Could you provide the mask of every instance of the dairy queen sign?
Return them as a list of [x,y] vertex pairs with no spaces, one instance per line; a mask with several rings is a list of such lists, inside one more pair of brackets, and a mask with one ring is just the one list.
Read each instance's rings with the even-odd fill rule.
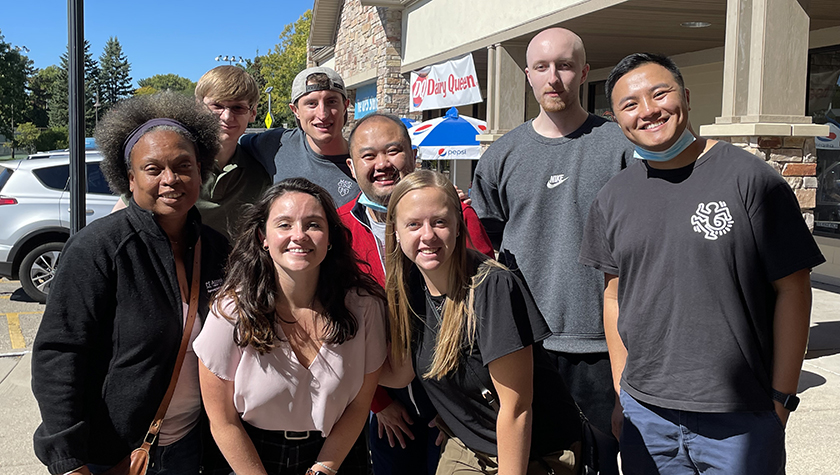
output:
[[445,108],[481,102],[482,101],[472,55],[469,54],[461,58],[411,72],[411,98],[410,111],[419,111]]

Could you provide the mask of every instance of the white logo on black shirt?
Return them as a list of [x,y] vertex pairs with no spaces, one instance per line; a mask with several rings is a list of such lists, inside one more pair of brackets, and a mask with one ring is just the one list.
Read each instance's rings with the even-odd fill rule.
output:
[[552,175],[547,183],[547,188],[552,189],[558,186],[567,180],[568,178],[565,174],[559,174],[557,175]]
[[716,240],[730,231],[734,223],[733,219],[727,205],[723,200],[718,202],[710,202],[706,204],[700,203],[695,214],[691,218],[691,223],[695,232],[704,234],[705,239],[712,240]]
[[353,184],[350,180],[339,180],[338,185],[338,191],[341,196],[345,196],[351,191]]

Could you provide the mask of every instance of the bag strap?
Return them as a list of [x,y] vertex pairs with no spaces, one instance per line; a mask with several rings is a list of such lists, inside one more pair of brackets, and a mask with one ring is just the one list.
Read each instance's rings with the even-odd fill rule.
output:
[[200,236],[195,246],[189,304],[187,316],[178,354],[169,385],[163,399],[144,439],[141,448],[149,450],[156,441],[165,415],[174,393],[189,342],[198,308],[201,252],[201,239]]

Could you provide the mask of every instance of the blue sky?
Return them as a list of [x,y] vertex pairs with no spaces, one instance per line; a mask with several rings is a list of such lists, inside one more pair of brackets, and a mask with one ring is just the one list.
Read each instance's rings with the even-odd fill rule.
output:
[[[147,0],[142,2],[117,0],[84,0],[85,37],[91,44],[90,53],[98,60],[109,37],[117,36],[132,67],[131,75],[135,85],[137,80],[157,74],[173,73],[197,81],[204,72],[223,63],[214,61],[215,56],[233,55],[252,59],[258,50],[262,56],[279,42],[279,36],[286,24],[296,21],[302,13],[313,6],[315,0],[289,0],[254,2],[207,0]],[[38,69],[59,63],[68,41],[67,0],[10,0],[3,2],[0,32],[9,44],[30,48],[28,55]]]

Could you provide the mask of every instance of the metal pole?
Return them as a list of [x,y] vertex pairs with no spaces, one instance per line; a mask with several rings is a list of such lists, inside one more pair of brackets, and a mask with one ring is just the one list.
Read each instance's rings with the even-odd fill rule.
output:
[[85,134],[85,113],[84,54],[84,25],[83,6],[84,0],[68,0],[69,66],[69,141],[70,163],[70,231],[72,236],[86,225],[86,208],[85,197],[86,183],[84,142]]

